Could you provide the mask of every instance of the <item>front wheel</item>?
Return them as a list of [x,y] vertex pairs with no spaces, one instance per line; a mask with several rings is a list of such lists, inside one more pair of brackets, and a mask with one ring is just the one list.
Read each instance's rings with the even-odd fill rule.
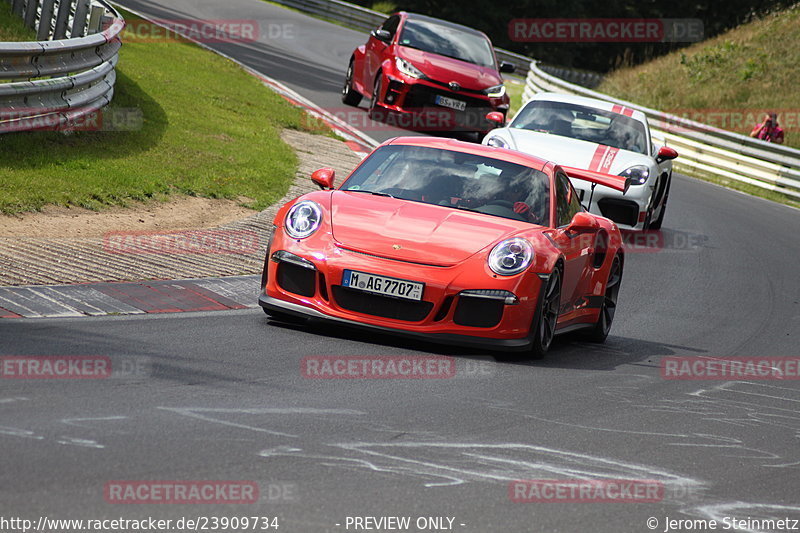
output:
[[622,262],[619,255],[616,255],[613,260],[609,272],[598,320],[586,336],[590,342],[602,343],[606,340],[614,318],[617,305],[617,300],[623,271]]
[[353,71],[354,63],[351,59],[347,70],[344,84],[342,90],[341,99],[344,104],[354,106],[358,106],[362,99],[362,95],[353,88]]
[[379,100],[382,86],[381,77],[381,73],[379,72],[375,79],[372,96],[368,112],[369,118],[375,121],[382,121],[384,118],[384,110],[379,104]]
[[671,185],[671,175],[667,183],[665,192],[658,218],[650,224],[649,229],[656,230],[661,229],[665,215],[669,193]]
[[560,307],[561,285],[561,273],[559,269],[555,268],[548,278],[539,306],[538,310],[532,338],[532,344],[530,356],[534,359],[542,359],[551,346],[555,333]]

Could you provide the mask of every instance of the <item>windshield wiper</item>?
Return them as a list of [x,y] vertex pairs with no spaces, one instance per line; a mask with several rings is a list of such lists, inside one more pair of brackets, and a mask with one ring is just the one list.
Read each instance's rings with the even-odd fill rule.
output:
[[366,190],[360,189],[347,189],[346,192],[366,193],[378,196],[394,198],[396,198],[396,197],[388,193],[383,192]]

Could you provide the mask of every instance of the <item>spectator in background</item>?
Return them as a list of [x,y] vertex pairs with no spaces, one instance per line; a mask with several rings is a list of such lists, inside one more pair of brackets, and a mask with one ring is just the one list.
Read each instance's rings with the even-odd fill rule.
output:
[[756,125],[751,132],[750,136],[758,139],[779,144],[783,144],[784,140],[784,130],[779,126],[776,113],[770,113],[765,115],[762,123]]

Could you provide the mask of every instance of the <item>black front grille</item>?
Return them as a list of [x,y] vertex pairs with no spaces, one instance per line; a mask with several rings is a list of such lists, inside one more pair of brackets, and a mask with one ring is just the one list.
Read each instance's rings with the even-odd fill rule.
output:
[[485,298],[480,298],[459,296],[454,316],[454,322],[462,326],[487,328],[496,326],[500,321],[502,317],[505,305],[503,301]]
[[[423,126],[417,129],[444,131],[487,131],[496,126],[485,119],[487,113],[494,110],[488,100],[472,97],[463,93],[416,84],[410,87],[402,104],[404,110],[420,113],[429,113],[434,110],[434,115],[423,121]],[[441,96],[466,102],[466,109],[462,111],[456,110],[436,104],[436,96]]]
[[314,296],[316,288],[316,271],[311,269],[305,268],[291,263],[281,262],[278,266],[276,279],[280,287],[285,290],[292,293],[304,296]]
[[356,312],[387,318],[412,322],[418,322],[424,320],[432,310],[433,303],[425,301],[414,301],[388,297],[342,287],[335,284],[332,289],[334,299],[339,306],[345,309]]
[[437,95],[459,100],[466,102],[467,110],[472,109],[480,109],[486,112],[491,111],[492,108],[488,100],[472,97],[465,94],[442,89],[438,89],[420,84],[415,84],[410,87],[405,99],[404,107],[411,108],[439,107],[435,100]]
[[617,223],[631,226],[635,226],[638,222],[639,206],[633,201],[611,198],[604,198],[598,201],[598,205],[602,215],[612,220]]

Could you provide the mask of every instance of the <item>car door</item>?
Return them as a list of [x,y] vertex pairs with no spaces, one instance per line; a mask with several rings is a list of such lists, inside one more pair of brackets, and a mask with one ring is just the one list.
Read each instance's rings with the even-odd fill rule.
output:
[[395,36],[401,19],[400,15],[394,15],[385,20],[378,30],[384,30],[388,32],[391,37],[385,41],[380,39],[376,36],[376,31],[371,32],[370,37],[365,48],[365,68],[363,82],[366,89],[370,92],[370,97],[374,86],[374,81],[377,73],[383,61],[389,47]]
[[575,214],[583,210],[575,190],[564,172],[558,171],[555,178],[557,230],[554,236],[554,242],[563,254],[565,260],[561,296],[561,315],[574,311],[577,304],[583,302],[583,297],[586,291],[588,269],[591,265],[594,235],[576,234],[566,231]]

